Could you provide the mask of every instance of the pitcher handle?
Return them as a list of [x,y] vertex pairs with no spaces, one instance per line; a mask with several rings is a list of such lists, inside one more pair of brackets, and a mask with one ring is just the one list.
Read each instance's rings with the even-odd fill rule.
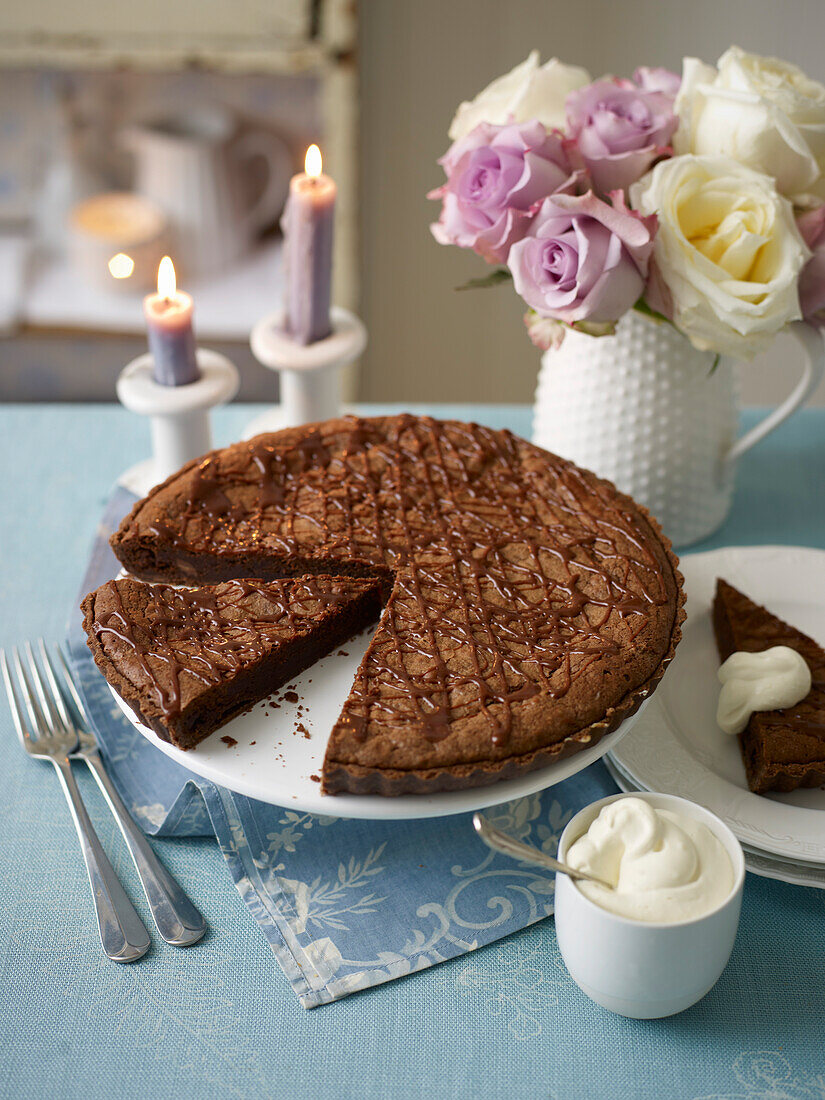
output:
[[788,397],[775,409],[767,415],[733,444],[725,457],[727,463],[734,462],[775,429],[808,400],[820,382],[825,372],[825,346],[821,332],[807,322],[795,321],[790,324],[788,331],[797,338],[804,352],[804,367],[802,377]]
[[285,145],[275,134],[262,131],[246,131],[240,135],[234,143],[232,153],[236,160],[249,160],[260,157],[267,163],[267,178],[262,193],[245,214],[245,220],[252,234],[262,229],[275,220],[283,208],[287,196],[291,171],[291,158]]

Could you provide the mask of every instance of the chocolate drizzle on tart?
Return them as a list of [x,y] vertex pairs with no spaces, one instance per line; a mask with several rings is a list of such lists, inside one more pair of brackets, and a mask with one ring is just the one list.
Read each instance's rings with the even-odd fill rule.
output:
[[265,582],[243,579],[197,589],[177,589],[166,584],[150,585],[130,578],[109,582],[84,598],[82,606],[88,643],[98,666],[143,723],[181,749],[190,749],[234,716],[255,703],[369,623],[377,620],[380,610],[379,586],[370,580],[309,576],[294,580]]
[[459,422],[402,416],[370,419],[346,418],[257,437],[192,462],[136,505],[111,542],[125,568],[144,579],[190,583],[253,576],[267,580],[311,572],[372,578],[380,583],[386,608],[329,742],[323,775],[325,791],[394,794],[475,786],[541,766],[595,742],[633,712],[662,675],[681,633],[681,582],[669,544],[647,513],[608,483],[504,431]]
[[754,713],[739,738],[749,788],[755,793],[762,794],[772,790],[786,792],[801,787],[813,787],[825,784],[825,651],[814,640],[754,602],[727,582],[718,578],[713,608],[713,624],[720,660],[724,662],[734,651],[760,652],[779,645],[794,649],[804,658],[812,673],[812,689],[796,706],[780,710]]

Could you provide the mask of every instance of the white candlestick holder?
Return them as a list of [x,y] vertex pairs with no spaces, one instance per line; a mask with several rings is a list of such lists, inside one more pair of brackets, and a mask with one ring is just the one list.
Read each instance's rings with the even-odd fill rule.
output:
[[332,333],[327,337],[308,345],[298,344],[284,330],[284,313],[280,312],[266,316],[257,323],[252,332],[250,342],[253,354],[266,367],[280,373],[280,403],[255,418],[245,429],[244,439],[255,435],[340,416],[340,369],[359,357],[367,345],[367,330],[359,318],[341,307],[331,307]]
[[119,400],[128,410],[150,418],[153,457],[129,469],[120,480],[142,496],[153,486],[163,481],[187,462],[209,451],[212,447],[210,409],[232,400],[239,388],[239,374],[234,364],[224,356],[211,350],[197,348],[196,355],[201,377],[197,381],[178,386],[161,385],[154,379],[152,354],[144,354],[129,363],[119,377],[116,389]]

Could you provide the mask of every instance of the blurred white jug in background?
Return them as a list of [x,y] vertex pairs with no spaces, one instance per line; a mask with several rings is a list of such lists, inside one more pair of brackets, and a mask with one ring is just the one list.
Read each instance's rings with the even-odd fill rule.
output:
[[[175,236],[174,260],[186,274],[196,276],[216,271],[245,254],[258,232],[277,219],[285,203],[291,171],[290,155],[285,145],[273,132],[240,130],[232,113],[218,106],[206,106],[164,116],[126,129],[122,135],[126,146],[135,156],[134,190],[157,203],[167,214]],[[243,170],[255,158],[262,158],[266,165],[265,182],[260,196],[250,204]]]

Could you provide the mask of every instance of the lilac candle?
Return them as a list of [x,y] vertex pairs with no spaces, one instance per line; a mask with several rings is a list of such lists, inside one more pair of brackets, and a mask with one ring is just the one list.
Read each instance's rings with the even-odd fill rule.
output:
[[307,152],[304,171],[291,179],[289,196],[283,217],[286,293],[284,328],[297,343],[308,345],[331,335],[330,311],[334,214],[337,188],[333,180],[322,173],[321,155],[317,145],[311,145]]
[[190,295],[177,290],[174,267],[170,258],[166,256],[162,259],[158,271],[158,291],[144,298],[144,313],[146,321],[149,349],[153,359],[154,380],[162,385],[179,386],[198,381],[201,377],[197,362],[192,321],[193,311],[193,301]]

